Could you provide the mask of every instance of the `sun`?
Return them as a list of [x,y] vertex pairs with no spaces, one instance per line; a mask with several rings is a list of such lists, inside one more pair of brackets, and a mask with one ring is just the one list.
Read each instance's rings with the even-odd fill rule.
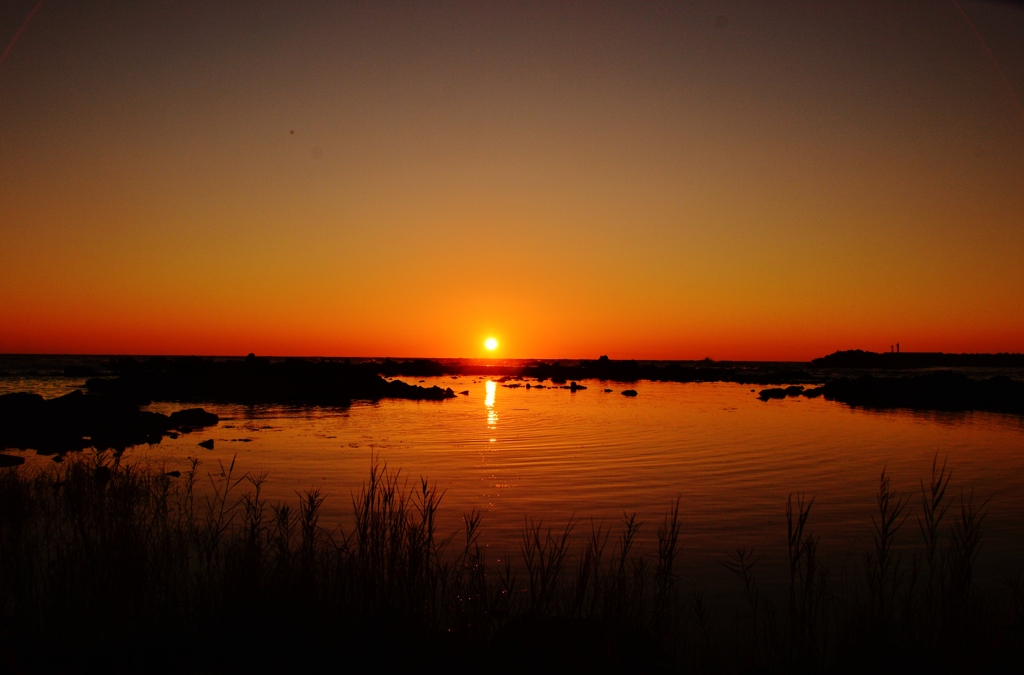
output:
[[491,337],[485,340],[484,345],[487,350],[491,351],[495,350],[498,346],[498,342],[495,338]]

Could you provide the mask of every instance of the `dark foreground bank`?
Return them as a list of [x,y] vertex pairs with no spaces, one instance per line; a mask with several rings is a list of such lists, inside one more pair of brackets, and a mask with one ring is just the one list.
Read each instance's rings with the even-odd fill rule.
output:
[[[343,528],[325,527],[318,517],[323,498],[315,491],[304,493],[295,504],[270,504],[260,496],[262,477],[236,475],[233,465],[169,474],[126,465],[104,454],[78,456],[43,470],[0,468],[0,668],[12,672],[290,672],[323,667],[432,672],[991,672],[1021,660],[1024,619],[1020,578],[1008,579],[999,594],[980,593],[972,571],[982,542],[985,505],[967,498],[953,499],[948,473],[938,465],[919,495],[896,495],[883,475],[879,486],[873,543],[852,571],[834,570],[818,549],[812,498],[791,497],[778,540],[789,559],[789,584],[777,594],[758,586],[757,554],[722,541],[723,564],[734,573],[744,598],[742,607],[721,609],[707,602],[692,579],[681,576],[686,527],[671,508],[657,529],[657,551],[639,552],[632,545],[639,525],[627,518],[619,531],[593,530],[580,539],[569,537],[574,524],[552,529],[533,523],[524,528],[519,559],[494,565],[476,544],[480,516],[467,513],[464,531],[449,536],[434,529],[440,494],[426,481],[409,488],[393,473],[374,467]],[[896,553],[895,535],[912,511],[921,531],[901,533],[920,542],[913,555]]]

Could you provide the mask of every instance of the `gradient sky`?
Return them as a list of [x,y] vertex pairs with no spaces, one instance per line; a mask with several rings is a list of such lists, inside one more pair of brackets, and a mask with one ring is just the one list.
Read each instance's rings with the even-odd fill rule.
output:
[[[846,348],[963,351],[1024,351],[1024,10],[1009,4],[960,2],[742,3],[528,3],[74,2],[45,0],[0,66],[0,352],[480,356],[484,337],[494,335],[505,357],[805,359]],[[8,0],[0,10],[0,50],[6,48],[37,0]]]

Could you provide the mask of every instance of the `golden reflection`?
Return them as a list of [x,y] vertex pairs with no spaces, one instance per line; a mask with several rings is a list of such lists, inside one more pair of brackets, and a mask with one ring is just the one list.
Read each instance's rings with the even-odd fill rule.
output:
[[494,408],[496,392],[497,387],[495,381],[489,380],[485,384],[485,398],[484,402],[487,409],[487,420],[488,428],[494,428],[498,419],[498,415]]

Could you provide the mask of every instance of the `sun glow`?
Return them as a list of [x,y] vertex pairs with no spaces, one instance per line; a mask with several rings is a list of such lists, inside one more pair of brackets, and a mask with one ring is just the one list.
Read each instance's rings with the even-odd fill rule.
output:
[[491,351],[495,350],[498,346],[498,341],[492,337],[485,340],[484,344],[487,350]]

